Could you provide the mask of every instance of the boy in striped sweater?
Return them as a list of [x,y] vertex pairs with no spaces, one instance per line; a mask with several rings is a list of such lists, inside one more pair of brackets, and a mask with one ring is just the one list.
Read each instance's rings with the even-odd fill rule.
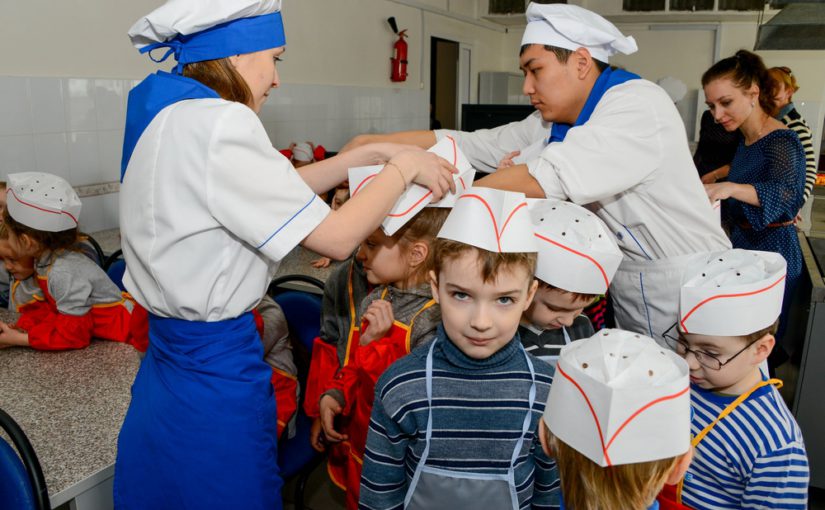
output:
[[542,452],[536,433],[553,376],[553,368],[531,356],[522,347],[517,332],[521,315],[530,303],[537,285],[533,277],[536,247],[523,194],[472,187],[459,197],[435,242],[434,270],[430,274],[433,295],[441,306],[442,322],[433,341],[420,347],[388,368],[377,382],[361,482],[360,509],[442,509],[473,508],[479,510],[535,508],[558,508],[558,479],[554,463]]
[[747,509],[807,509],[809,473],[806,451],[800,429],[777,389],[782,383],[777,379],[768,379],[760,367],[775,345],[774,334],[782,305],[786,267],[785,259],[777,253],[742,250],[729,250],[701,256],[686,272],[681,294],[679,323],[665,337],[675,351],[685,357],[690,369],[694,459],[685,477],[674,490],[678,502],[696,510]]

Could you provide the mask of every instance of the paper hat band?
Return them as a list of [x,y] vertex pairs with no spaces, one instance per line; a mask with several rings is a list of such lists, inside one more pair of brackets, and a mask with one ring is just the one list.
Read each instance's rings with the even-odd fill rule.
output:
[[[702,307],[716,300],[742,298],[764,294],[774,289],[776,286],[784,283],[787,275],[783,275],[772,283],[762,288],[748,292],[729,294],[720,294],[709,297],[700,302],[684,314],[680,320],[680,325],[684,333],[691,333],[686,324],[689,318]],[[771,321],[775,320],[775,316]]]
[[613,464],[610,458],[609,451],[614,442],[620,434],[627,426],[641,415],[651,408],[659,404],[679,398],[689,392],[689,386],[686,386],[672,394],[663,396],[650,401],[644,404],[632,413],[615,431],[610,437],[606,438],[600,424],[592,403],[584,389],[568,374],[564,370],[561,365],[557,365],[556,370],[577,389],[586,403],[598,433],[606,466],[612,466]]
[[[9,189],[12,198],[22,207],[30,208],[44,214],[51,214],[59,216],[63,215],[69,219],[75,226],[78,224],[78,220],[74,215],[67,211],[53,210],[33,204],[23,199],[21,199],[13,189]],[[19,219],[10,211],[10,213],[15,220]]]
[[592,264],[599,273],[604,282],[604,291],[610,286],[610,280],[603,266],[594,258],[586,254],[573,249],[559,242],[553,240],[538,233],[534,233],[535,237],[544,242],[546,242],[581,258]]
[[508,225],[515,214],[521,209],[527,207],[527,202],[522,202],[513,209],[511,211],[502,225],[501,229],[499,231],[495,215],[490,205],[484,197],[474,193],[466,193],[457,198],[460,200],[465,199],[469,200],[474,199],[480,201],[488,212],[493,225],[493,229],[495,234],[499,253],[502,253],[501,239]]

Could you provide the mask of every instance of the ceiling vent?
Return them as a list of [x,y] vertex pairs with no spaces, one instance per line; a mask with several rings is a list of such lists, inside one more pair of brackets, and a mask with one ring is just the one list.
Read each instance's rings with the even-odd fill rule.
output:
[[821,0],[782,0],[785,7],[766,23],[760,25],[754,50],[825,50],[825,2]]

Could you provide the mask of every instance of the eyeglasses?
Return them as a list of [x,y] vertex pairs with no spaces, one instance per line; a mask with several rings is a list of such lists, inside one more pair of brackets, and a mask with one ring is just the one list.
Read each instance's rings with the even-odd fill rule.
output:
[[682,339],[676,328],[678,323],[675,323],[669,328],[662,335],[669,347],[682,357],[686,358],[688,353],[692,353],[696,359],[698,363],[707,368],[714,370],[719,370],[753,345],[758,339],[751,342],[742,349],[723,362],[713,355],[703,351],[691,349],[686,341]]

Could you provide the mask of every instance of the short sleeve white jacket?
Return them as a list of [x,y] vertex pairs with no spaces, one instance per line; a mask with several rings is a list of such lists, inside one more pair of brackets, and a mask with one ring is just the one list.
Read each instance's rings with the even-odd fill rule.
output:
[[127,168],[120,195],[120,218],[123,250],[127,268],[123,283],[132,296],[152,314],[196,321],[214,321],[234,318],[251,309],[260,301],[280,260],[309,234],[328,214],[329,208],[303,181],[287,159],[274,149],[257,115],[245,105],[220,99],[197,99],[178,102],[163,109],[151,122],[138,141]]

